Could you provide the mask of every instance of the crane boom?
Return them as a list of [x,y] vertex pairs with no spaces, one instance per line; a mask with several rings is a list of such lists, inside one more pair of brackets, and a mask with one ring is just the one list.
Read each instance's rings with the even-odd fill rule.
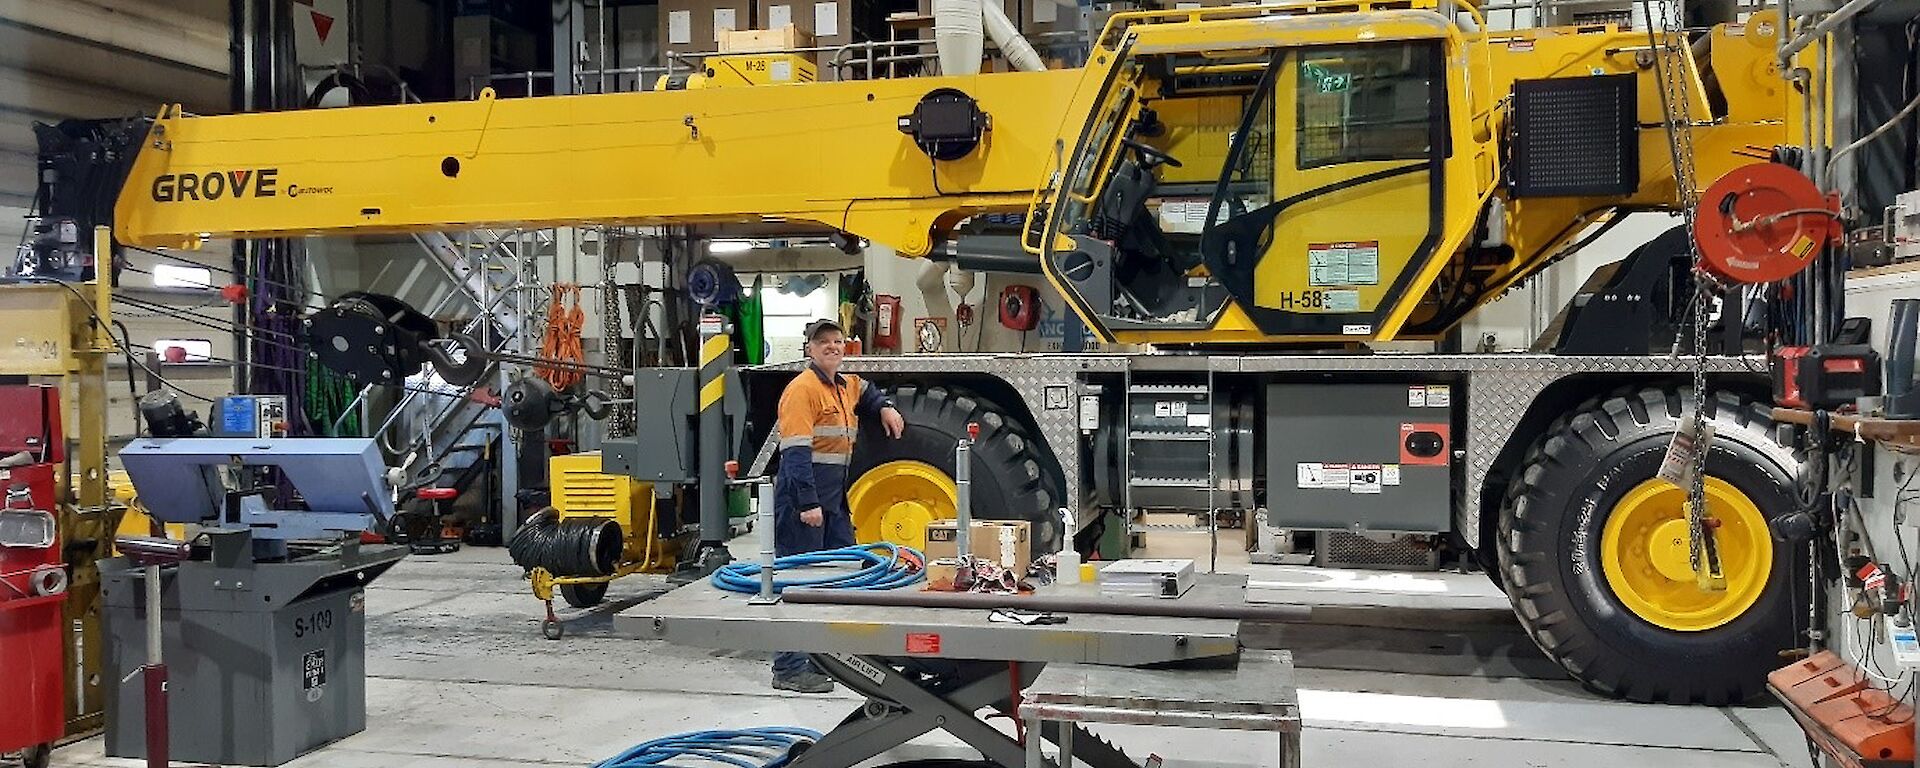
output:
[[[114,226],[120,241],[143,246],[177,246],[208,237],[260,238],[320,234],[369,234],[467,228],[677,224],[695,222],[803,222],[851,232],[919,256],[932,247],[932,230],[976,212],[1024,209],[1081,76],[1076,70],[986,76],[822,83],[810,85],[503,99],[486,92],[472,101],[196,117],[170,109],[159,115],[118,199]],[[980,152],[937,166],[895,127],[925,93],[939,88],[959,88],[976,98],[994,121]]]

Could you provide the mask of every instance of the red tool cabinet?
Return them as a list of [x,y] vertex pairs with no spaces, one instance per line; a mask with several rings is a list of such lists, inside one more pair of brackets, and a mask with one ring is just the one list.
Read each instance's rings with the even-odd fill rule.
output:
[[53,504],[55,465],[37,464],[0,470],[0,493],[6,501],[0,512],[0,701],[7,702],[14,715],[0,719],[0,753],[29,749],[56,741],[63,733],[64,717],[62,604],[65,600],[66,572],[60,560]]

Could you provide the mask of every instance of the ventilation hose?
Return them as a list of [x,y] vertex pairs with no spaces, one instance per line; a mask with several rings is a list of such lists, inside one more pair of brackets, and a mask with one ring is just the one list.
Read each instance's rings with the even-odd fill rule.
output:
[[[789,587],[872,591],[897,589],[919,583],[924,579],[924,555],[917,550],[884,542],[779,557],[774,562],[775,577],[772,590],[778,593]],[[760,588],[761,563],[743,562],[730,563],[715,571],[710,582],[720,589],[739,593],[756,594]],[[837,569],[817,576],[781,578],[779,572],[815,566],[849,562],[862,564],[858,570]]]
[[550,507],[536,513],[523,524],[508,543],[509,552],[515,564],[527,570],[540,568],[557,577],[598,577],[612,575],[617,568],[624,546],[621,528],[615,521],[606,518],[588,517],[560,519],[557,511]]
[[703,760],[743,768],[778,768],[785,765],[822,737],[818,732],[798,727],[764,727],[736,730],[711,730],[684,733],[653,740],[635,746],[610,759],[595,764],[592,768],[637,768],[661,765],[677,759]]

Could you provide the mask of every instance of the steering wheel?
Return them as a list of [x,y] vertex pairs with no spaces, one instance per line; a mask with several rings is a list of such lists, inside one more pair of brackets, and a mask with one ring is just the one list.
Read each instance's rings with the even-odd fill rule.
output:
[[1133,139],[1123,139],[1122,145],[1139,153],[1148,166],[1161,165],[1177,168],[1184,166],[1181,162],[1169,154],[1163,151]]

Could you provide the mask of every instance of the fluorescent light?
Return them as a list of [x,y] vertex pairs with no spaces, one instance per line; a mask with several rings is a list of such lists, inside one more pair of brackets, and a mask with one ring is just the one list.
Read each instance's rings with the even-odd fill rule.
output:
[[161,287],[211,288],[211,270],[207,268],[162,264],[156,264],[151,275],[153,286]]
[[710,254],[735,254],[750,251],[756,247],[756,242],[749,240],[712,240],[707,244],[707,249]]

